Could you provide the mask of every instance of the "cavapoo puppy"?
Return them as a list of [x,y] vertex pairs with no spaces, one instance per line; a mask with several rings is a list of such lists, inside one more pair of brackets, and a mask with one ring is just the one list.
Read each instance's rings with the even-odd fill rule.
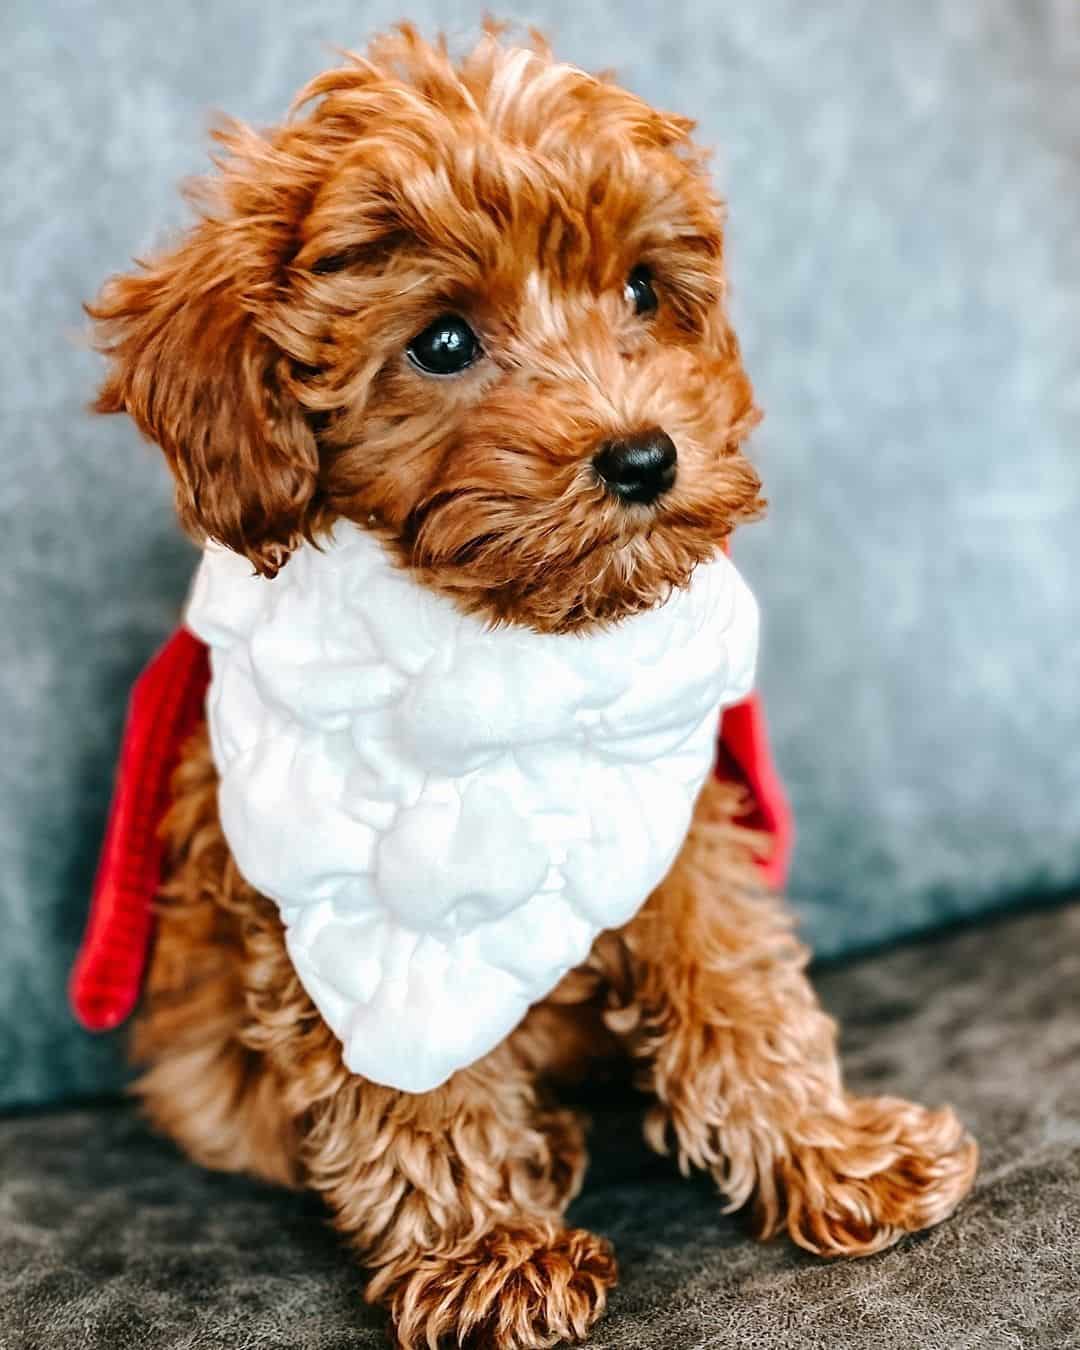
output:
[[200,218],[173,248],[110,280],[89,310],[109,363],[97,410],[127,413],[168,458],[182,524],[206,547],[187,622],[212,653],[208,711],[173,776],[155,944],[133,1045],[147,1114],[197,1161],[319,1191],[406,1347],[473,1344],[520,1350],[583,1338],[603,1310],[617,1270],[607,1242],[562,1220],[586,1169],[582,1122],[552,1092],[621,1058],[650,1099],[645,1129],[651,1145],[713,1175],[728,1209],[749,1205],[757,1237],[781,1232],[820,1256],[870,1254],[948,1216],[972,1184],[976,1149],[950,1110],[848,1095],[842,1084],[832,1023],[815,1002],[786,909],[768,888],[744,788],[709,773],[718,711],[749,692],[756,632],[754,604],[724,552],[729,533],[764,505],[742,444],[759,417],[725,306],[722,217],[687,119],[655,110],[612,82],[556,62],[541,41],[513,48],[493,25],[461,61],[404,26],[308,85],[285,123],[261,134],[232,122],[218,132],[217,172],[194,191]]

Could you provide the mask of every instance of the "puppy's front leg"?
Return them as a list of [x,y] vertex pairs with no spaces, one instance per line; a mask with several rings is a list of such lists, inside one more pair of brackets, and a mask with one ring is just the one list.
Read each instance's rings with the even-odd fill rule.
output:
[[479,1063],[457,1073],[445,1086],[426,1094],[404,1094],[351,1077],[317,1108],[302,1149],[306,1180],[330,1202],[337,1228],[348,1237],[373,1274],[365,1296],[390,1308],[401,1347],[480,1346],[504,1350],[533,1350],[583,1338],[605,1307],[607,1290],[615,1281],[615,1262],[607,1243],[587,1232],[565,1228],[560,1217],[580,1185],[586,1159],[581,1126],[570,1112],[544,1109],[537,1101],[532,1073],[510,1039]]
[[761,891],[753,860],[753,836],[733,823],[739,805],[737,789],[712,781],[699,798],[693,826],[674,868],[624,934],[636,967],[636,987],[628,1006],[608,1016],[642,1061],[644,1083],[658,1098],[646,1125],[651,1144],[664,1152],[673,1138],[682,1169],[693,1165],[711,1170],[734,1209],[754,1197],[755,1230],[764,1238],[785,1227],[796,1244],[821,1255],[864,1255],[889,1246],[903,1234],[936,1224],[948,1216],[972,1185],[977,1149],[949,1107],[934,1111],[893,1098],[859,1099],[843,1090],[832,1022],[820,1008],[804,972],[807,954],[791,935],[791,921],[776,898]]

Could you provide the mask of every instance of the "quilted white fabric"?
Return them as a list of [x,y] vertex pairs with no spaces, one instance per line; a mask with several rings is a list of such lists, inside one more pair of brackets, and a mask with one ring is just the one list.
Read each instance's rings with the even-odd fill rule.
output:
[[493,1048],[588,952],[598,932],[625,923],[668,871],[687,832],[696,795],[711,769],[719,709],[744,697],[752,686],[758,633],[757,604],[733,565],[724,556],[698,569],[689,586],[655,609],[589,635],[543,635],[513,627],[492,629],[421,586],[393,564],[374,535],[341,522],[321,551],[304,545],[273,582],[258,578],[243,559],[215,545],[205,551],[189,603],[186,622],[212,649],[208,711],[224,832],[243,876],[281,908],[290,957],[306,990],[341,1042],[349,1070],[404,1091],[428,1091]]

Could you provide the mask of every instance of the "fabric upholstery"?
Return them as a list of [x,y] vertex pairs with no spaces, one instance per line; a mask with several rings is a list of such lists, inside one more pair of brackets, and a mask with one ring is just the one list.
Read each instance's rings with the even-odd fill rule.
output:
[[[755,443],[773,504],[769,523],[743,532],[737,555],[763,601],[765,698],[801,827],[793,891],[820,950],[838,954],[1031,893],[1061,889],[1080,875],[1080,753],[1075,702],[1080,664],[1074,581],[1080,569],[1080,328],[1080,220],[1075,131],[1080,111],[1080,9],[1064,0],[862,0],[639,4],[541,0],[497,7],[550,29],[568,60],[616,70],[644,96],[698,116],[729,200],[733,302],[766,419]],[[4,559],[0,580],[0,730],[0,1105],[97,1090],[118,1080],[116,1047],[75,1030],[62,991],[82,923],[105,811],[124,698],[136,672],[173,623],[194,557],[172,527],[165,470],[125,423],[85,415],[99,364],[81,341],[80,300],[184,219],[175,183],[205,165],[205,110],[219,106],[258,123],[279,117],[299,82],[406,9],[424,25],[469,34],[486,2],[180,0],[167,11],[134,0],[10,0],[0,52],[9,128],[0,224],[8,265],[0,301]]]
[[[819,982],[827,1004],[842,1020],[851,1082],[862,1091],[904,1093],[935,1103],[950,1098],[982,1143],[981,1169],[974,1194],[951,1221],[876,1258],[821,1263],[780,1242],[762,1246],[748,1240],[738,1216],[725,1216],[710,1181],[685,1181],[640,1143],[640,1108],[628,1100],[593,1100],[593,1165],[571,1217],[616,1241],[622,1280],[590,1343],[597,1350],[1062,1350],[1080,1344],[1076,1262],[1080,1244],[1080,904],[915,945],[830,973]],[[14,1350],[373,1350],[386,1344],[383,1318],[360,1300],[361,1279],[313,1199],[193,1167],[143,1127],[125,1107],[24,1116],[0,1123],[0,1346]]]

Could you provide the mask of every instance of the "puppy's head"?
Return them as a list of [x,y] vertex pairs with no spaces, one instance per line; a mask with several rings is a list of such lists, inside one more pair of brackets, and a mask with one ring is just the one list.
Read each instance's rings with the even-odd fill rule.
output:
[[553,61],[546,48],[508,48],[494,29],[459,63],[406,27],[309,85],[286,125],[261,135],[233,123],[218,132],[217,173],[195,190],[200,220],[175,249],[109,281],[90,310],[111,365],[95,406],[106,412],[127,411],[164,450],[175,474],[180,519],[197,536],[220,540],[272,576],[296,545],[345,517],[375,530],[418,578],[487,618],[560,632],[653,606],[715,552],[735,524],[760,508],[759,481],[739,449],[758,416],[725,311],[721,218],[686,120],[656,111],[614,84]]

